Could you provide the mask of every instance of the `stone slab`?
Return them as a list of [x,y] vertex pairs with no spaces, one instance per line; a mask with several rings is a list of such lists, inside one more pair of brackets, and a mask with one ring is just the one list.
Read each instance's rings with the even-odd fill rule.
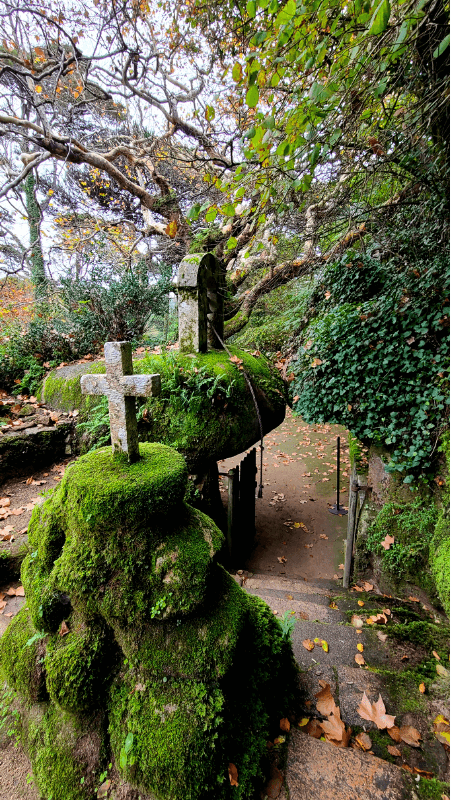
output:
[[412,800],[417,796],[412,789],[412,781],[403,770],[374,756],[345,748],[339,748],[294,730],[289,742],[286,779],[290,800]]
[[29,475],[35,470],[63,458],[67,455],[66,446],[70,447],[70,441],[73,429],[71,423],[61,423],[53,427],[29,428],[13,434],[4,434],[0,436],[0,484],[13,477]]

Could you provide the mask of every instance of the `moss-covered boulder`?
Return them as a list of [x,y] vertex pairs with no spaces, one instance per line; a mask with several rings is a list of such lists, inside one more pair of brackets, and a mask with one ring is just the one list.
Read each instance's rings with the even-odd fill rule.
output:
[[[184,455],[191,473],[201,473],[205,466],[212,462],[241,453],[260,439],[260,428],[254,401],[243,371],[245,371],[251,383],[258,406],[264,434],[269,432],[283,422],[286,406],[285,385],[277,371],[272,368],[263,356],[232,348],[232,361],[225,351],[211,351],[194,355],[182,354],[176,351],[153,354],[134,360],[133,366],[136,373],[161,374],[162,391],[159,396],[139,401],[139,435],[141,441],[159,441],[175,448]],[[80,395],[80,375],[86,373],[105,373],[105,365],[101,361],[86,365],[75,365],[56,370],[47,377],[43,389],[43,400],[48,404],[63,410],[80,409],[82,418],[92,433],[89,421],[94,416],[93,407],[99,404],[99,399]]]
[[[105,448],[82,457],[67,470],[62,481],[45,502],[34,510],[29,529],[30,552],[21,567],[27,602],[0,641],[0,663],[3,676],[21,700],[21,733],[41,796],[59,800],[91,800],[98,785],[108,777],[111,795],[144,800],[200,800],[250,797],[259,778],[270,730],[289,711],[295,697],[296,673],[291,650],[274,615],[261,600],[247,595],[215,561],[224,536],[208,517],[184,503],[187,469],[183,456],[163,444],[140,444],[141,460],[131,465]],[[228,773],[231,762],[238,769],[238,786],[231,786]]]

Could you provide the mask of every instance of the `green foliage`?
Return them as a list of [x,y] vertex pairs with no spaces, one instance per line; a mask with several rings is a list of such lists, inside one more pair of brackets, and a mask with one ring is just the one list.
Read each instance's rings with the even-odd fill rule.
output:
[[65,323],[70,327],[72,336],[78,341],[80,349],[96,349],[106,341],[138,341],[142,338],[147,321],[151,315],[163,312],[168,293],[172,288],[170,267],[165,267],[158,282],[150,283],[146,272],[131,270],[119,275],[112,269],[107,269],[104,264],[98,263],[85,278],[64,278],[61,282],[61,302],[64,308]]
[[84,416],[86,421],[80,422],[77,426],[77,433],[82,434],[82,452],[89,452],[109,444],[110,440],[110,427],[108,405],[108,399],[105,395],[98,399],[95,405],[90,408],[88,413]]
[[[429,547],[433,537],[437,516],[437,510],[433,504],[425,505],[421,498],[416,498],[415,502],[402,505],[394,502],[386,503],[378,515],[368,532],[366,543],[367,550],[382,557],[383,569],[388,571],[398,580],[405,579],[411,577],[417,577],[421,580],[428,564],[429,552]],[[395,541],[387,551],[380,544],[387,534],[394,536]]]
[[282,634],[285,641],[290,641],[296,624],[295,612],[291,611],[286,611],[283,617],[280,621],[281,629],[282,627]]
[[308,422],[328,421],[343,424],[360,440],[388,446],[392,455],[388,470],[407,471],[404,482],[411,483],[418,475],[431,473],[436,440],[444,426],[448,404],[448,337],[449,309],[444,297],[448,283],[448,257],[434,246],[434,229],[431,218],[409,231],[415,220],[407,218],[408,228],[393,228],[389,240],[394,254],[381,263],[367,255],[354,253],[327,267],[312,300],[319,314],[304,337],[309,340],[300,350],[292,392],[300,397],[294,408]]
[[254,308],[249,321],[244,330],[233,339],[234,343],[241,348],[251,347],[263,351],[269,356],[285,348],[294,331],[298,330],[307,311],[311,291],[308,280],[296,280],[287,285],[279,287],[269,294],[259,300]]

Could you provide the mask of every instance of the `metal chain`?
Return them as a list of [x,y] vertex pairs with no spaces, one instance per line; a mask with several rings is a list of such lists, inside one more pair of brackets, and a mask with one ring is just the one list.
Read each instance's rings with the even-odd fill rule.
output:
[[[258,498],[263,498],[263,463],[264,437],[261,416],[256,398],[250,379],[243,366],[242,372],[250,391],[255,407],[259,425],[260,433],[260,481],[258,489]],[[213,324],[210,321],[210,325],[219,342],[228,354],[231,359],[232,355],[230,351],[215,329]]]

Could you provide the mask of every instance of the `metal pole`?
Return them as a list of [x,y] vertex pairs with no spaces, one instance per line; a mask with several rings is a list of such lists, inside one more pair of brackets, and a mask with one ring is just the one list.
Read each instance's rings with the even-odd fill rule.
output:
[[338,435],[337,440],[337,496],[336,503],[333,507],[329,508],[330,513],[335,515],[344,516],[348,514],[348,512],[344,507],[340,505],[340,442],[340,438]]

